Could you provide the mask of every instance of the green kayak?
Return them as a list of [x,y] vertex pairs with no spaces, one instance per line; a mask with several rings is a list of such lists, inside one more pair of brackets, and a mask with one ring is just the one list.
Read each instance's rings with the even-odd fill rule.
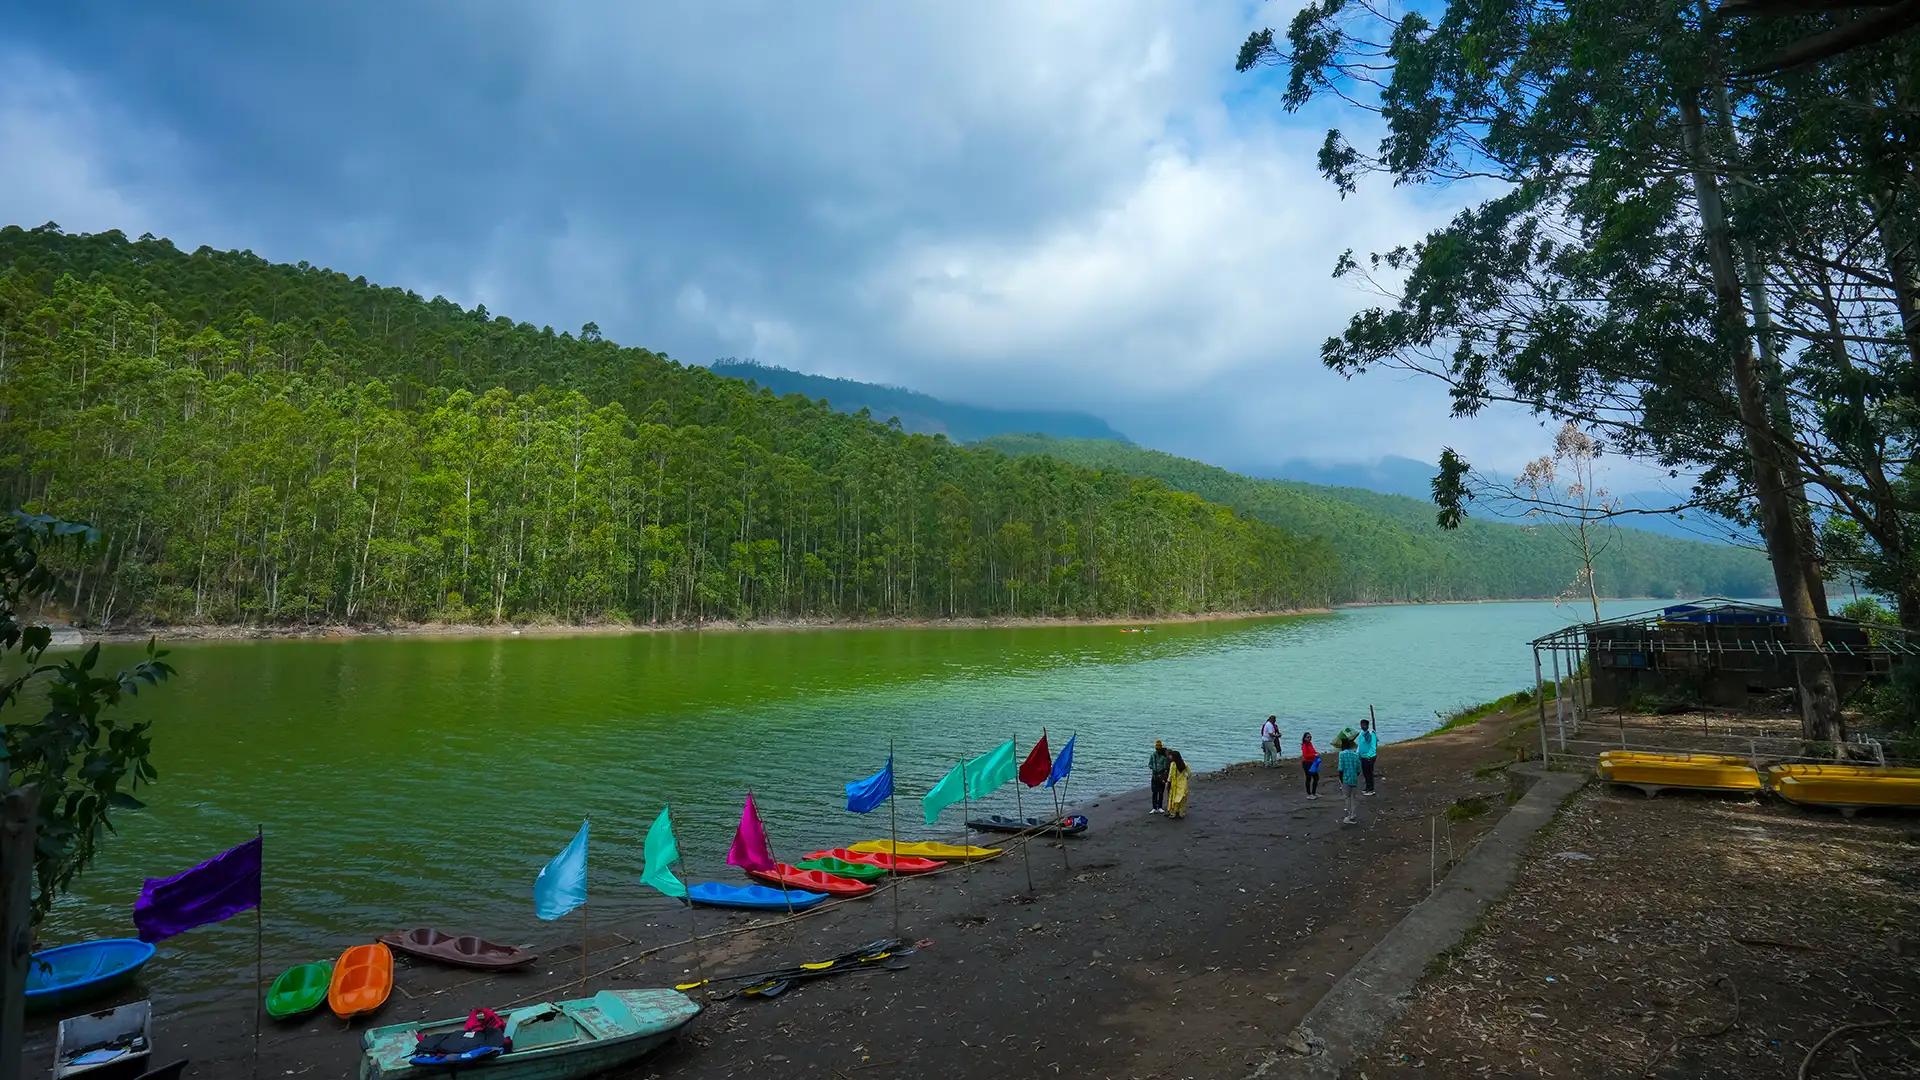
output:
[[799,869],[821,871],[835,875],[864,882],[884,877],[889,872],[884,868],[876,865],[852,862],[834,857],[824,857],[804,860],[796,865]]
[[273,982],[265,997],[265,1008],[268,1015],[276,1019],[287,1019],[312,1011],[326,1001],[332,974],[333,965],[331,960],[297,965],[280,974]]

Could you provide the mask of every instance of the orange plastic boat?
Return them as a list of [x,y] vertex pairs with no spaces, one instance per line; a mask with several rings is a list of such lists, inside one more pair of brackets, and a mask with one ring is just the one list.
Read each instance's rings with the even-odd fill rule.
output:
[[337,1016],[348,1019],[376,1011],[387,1001],[393,986],[393,959],[391,951],[385,944],[375,943],[349,947],[335,963],[328,993],[328,1005]]
[[813,892],[846,897],[862,895],[872,891],[873,885],[817,870],[802,870],[785,863],[780,863],[771,869],[749,871],[749,875],[760,880]]
[[929,872],[945,864],[937,860],[905,856],[897,856],[882,852],[857,852],[847,848],[838,848],[811,852],[803,857],[807,860],[826,858],[836,858],[849,862],[877,866],[896,874],[913,874]]

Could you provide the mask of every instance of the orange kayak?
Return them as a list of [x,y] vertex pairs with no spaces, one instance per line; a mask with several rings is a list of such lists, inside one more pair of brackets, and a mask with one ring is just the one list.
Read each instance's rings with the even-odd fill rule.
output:
[[826,858],[836,858],[849,862],[877,866],[897,874],[913,874],[931,871],[945,865],[940,861],[909,856],[897,856],[881,852],[858,852],[845,848],[837,848],[811,852],[803,857],[807,860]]
[[346,1019],[376,1011],[387,1001],[393,986],[393,960],[391,951],[385,944],[376,943],[349,947],[335,963],[328,993],[328,1005],[337,1016]]
[[873,885],[817,870],[802,870],[785,863],[778,863],[772,869],[748,871],[751,877],[777,885],[781,884],[808,891],[846,897],[862,895],[872,891]]

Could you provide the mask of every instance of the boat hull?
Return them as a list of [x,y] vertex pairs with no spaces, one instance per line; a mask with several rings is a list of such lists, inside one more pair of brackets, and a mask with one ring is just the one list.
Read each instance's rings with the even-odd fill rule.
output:
[[342,1019],[350,1019],[373,1012],[385,1004],[392,990],[392,953],[385,944],[375,943],[351,947],[336,961],[327,997],[330,1009]]
[[1744,759],[1721,755],[1653,754],[1635,753],[1631,756],[1615,756],[1610,752],[1601,756],[1596,768],[1597,775],[1606,782],[1639,788],[1650,795],[1669,789],[1677,789],[1757,795],[1764,787],[1759,773]]
[[104,939],[53,948],[34,953],[28,963],[25,998],[28,1010],[49,1009],[63,1007],[115,990],[133,979],[155,953],[154,945],[135,939]]
[[325,1004],[330,986],[333,967],[332,961],[296,965],[277,977],[269,989],[265,1001],[265,1009],[268,1015],[277,1020],[294,1018],[310,1012]]
[[[151,1002],[143,1000],[81,1016],[60,1020],[56,1037],[53,1077],[57,1080],[114,1080],[142,1075],[151,1059]],[[118,1049],[111,1051],[97,1049],[110,1045]]]
[[1060,836],[1074,836],[1086,832],[1089,823],[1085,815],[1071,815],[1058,819],[1045,819],[1029,817],[1024,819],[1012,818],[1001,815],[991,815],[986,817],[970,819],[966,822],[969,829],[977,831],[1005,833],[1031,833]]
[[810,908],[829,899],[825,894],[799,889],[782,890],[778,888],[758,885],[742,886],[713,882],[704,882],[688,885],[688,900],[696,905],[751,910],[798,911]]
[[849,845],[848,850],[857,853],[873,853],[892,854],[948,861],[967,861],[987,859],[1000,855],[1002,849],[981,847],[970,845],[963,846],[934,842],[902,842],[897,845],[887,840],[871,840]]
[[[511,1010],[505,1016],[515,1050],[459,1069],[461,1075],[471,1072],[497,1080],[571,1080],[592,1076],[635,1062],[672,1040],[700,1011],[701,1006],[674,990],[646,989],[601,992],[590,998],[539,1004]],[[451,1075],[448,1066],[415,1066],[409,1063],[420,1033],[459,1030],[465,1017],[424,1024],[397,1024],[371,1029],[364,1035],[360,1080],[408,1080]],[[565,1028],[572,1031],[572,1038],[556,1041]]]
[[781,862],[771,869],[749,871],[749,876],[777,885],[784,883],[788,887],[843,897],[863,896],[874,891],[871,884],[817,870],[802,870]]
[[1769,768],[1768,777],[1774,791],[1783,798],[1796,804],[1829,807],[1847,812],[1869,808],[1920,808],[1920,769],[1835,765],[1782,765]]
[[538,957],[535,951],[521,947],[500,945],[471,935],[453,935],[431,928],[415,928],[382,935],[379,940],[393,950],[424,959],[459,967],[486,970],[501,970],[525,965]]
[[904,855],[897,856],[881,852],[857,852],[847,848],[837,848],[811,852],[804,857],[808,860],[830,858],[876,866],[895,874],[915,874],[933,871],[944,865],[941,861]]

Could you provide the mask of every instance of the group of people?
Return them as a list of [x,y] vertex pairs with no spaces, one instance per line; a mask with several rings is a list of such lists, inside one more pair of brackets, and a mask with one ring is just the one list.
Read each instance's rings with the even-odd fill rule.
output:
[[[1342,824],[1357,824],[1358,798],[1375,795],[1375,781],[1379,741],[1370,719],[1361,719],[1358,733],[1345,728],[1335,737],[1334,749],[1345,797],[1345,813]],[[1300,743],[1300,757],[1307,799],[1317,799],[1322,755],[1315,746],[1311,732],[1304,732]],[[1262,723],[1261,744],[1265,765],[1270,768],[1279,764],[1283,757],[1282,743],[1283,735],[1275,715],[1271,715]]]
[[[1361,719],[1359,730],[1344,729],[1336,735],[1333,747],[1345,797],[1345,813],[1341,824],[1357,824],[1358,798],[1374,795],[1378,749],[1377,734],[1370,719]],[[1166,746],[1156,738],[1149,762],[1151,803],[1150,813],[1176,818],[1186,816],[1191,788],[1191,771],[1179,751]],[[1307,799],[1317,799],[1322,755],[1314,744],[1311,732],[1302,733],[1300,756]],[[1276,716],[1270,714],[1261,726],[1261,747],[1266,767],[1276,767],[1284,757],[1282,746],[1283,735]]]

